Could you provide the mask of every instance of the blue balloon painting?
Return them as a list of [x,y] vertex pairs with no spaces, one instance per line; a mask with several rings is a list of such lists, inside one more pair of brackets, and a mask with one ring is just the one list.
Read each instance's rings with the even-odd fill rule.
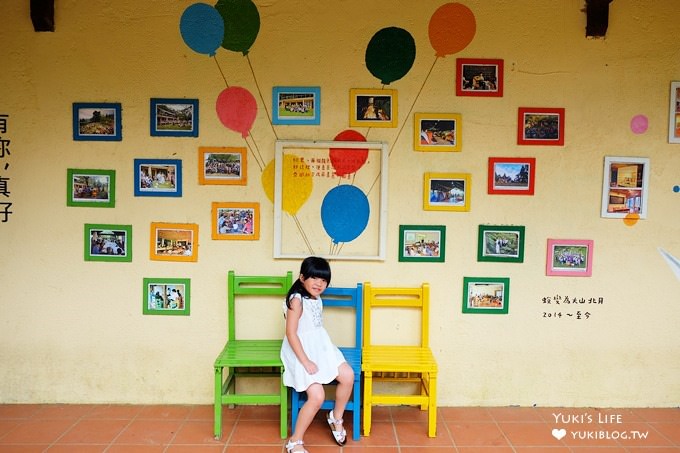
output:
[[225,27],[223,18],[215,8],[207,4],[201,3],[195,3],[186,8],[180,19],[180,32],[185,43],[195,52],[214,56],[217,50],[221,45],[224,38]]
[[323,226],[325,230],[335,244],[340,243],[350,242],[357,238],[365,229],[368,223],[370,212],[370,208],[368,200],[365,194],[357,187],[350,185],[340,185],[330,190],[323,199],[321,207],[321,218]]

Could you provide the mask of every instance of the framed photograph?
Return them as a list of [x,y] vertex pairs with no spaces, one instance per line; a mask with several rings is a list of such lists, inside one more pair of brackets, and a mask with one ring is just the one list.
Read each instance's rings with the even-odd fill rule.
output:
[[518,119],[517,142],[520,145],[533,145],[564,146],[565,117],[565,108],[543,108],[521,107],[518,110]]
[[470,211],[470,195],[471,175],[468,173],[428,173],[424,173],[424,186],[423,190],[424,210]]
[[509,278],[495,277],[464,277],[463,288],[463,296],[462,313],[495,314],[507,314],[509,310]]
[[258,240],[260,227],[260,210],[259,203],[255,202],[213,202],[211,211],[212,225],[212,232],[211,237],[215,240]]
[[417,151],[462,151],[462,120],[461,114],[451,113],[414,113],[414,149]]
[[503,97],[503,81],[504,63],[502,59],[484,59],[458,58],[456,61],[456,96],[464,96]]
[[165,315],[190,316],[190,279],[186,278],[143,278],[143,304],[142,311],[144,315]]
[[121,103],[73,103],[73,139],[80,141],[122,141]]
[[67,169],[67,206],[86,207],[96,207],[111,208],[115,207],[115,191],[116,185],[115,170],[79,169]]
[[132,225],[93,224],[84,224],[84,261],[97,261],[132,262]]
[[671,81],[670,94],[669,117],[669,137],[668,139],[669,143],[680,143],[680,81]]
[[353,127],[396,127],[398,114],[397,90],[387,89],[350,89],[350,126]]
[[495,194],[518,195],[534,195],[535,181],[535,172],[536,162],[535,158],[510,158],[490,157],[488,163],[488,194]]
[[445,257],[446,227],[442,225],[399,225],[399,262],[445,262]]
[[135,159],[133,172],[134,176],[134,196],[151,196],[182,197],[182,169],[181,160],[177,159]]
[[346,141],[307,141],[277,140],[275,159],[274,230],[274,258],[303,258],[312,254],[332,260],[384,260],[386,255],[388,148],[386,142]]
[[160,261],[173,261],[196,262],[198,255],[198,224],[178,223],[152,222],[150,232],[150,259]]
[[319,125],[321,109],[320,100],[320,87],[287,87],[279,86],[273,87],[272,102],[272,124],[279,125]]
[[480,262],[484,261],[520,263],[524,260],[525,226],[501,225],[479,225],[478,234],[478,249],[477,260]]
[[199,171],[199,184],[208,185],[247,185],[247,151],[245,147],[199,147],[198,155]]
[[546,275],[553,276],[588,277],[592,276],[593,240],[552,239],[548,239],[547,244]]
[[649,158],[627,157],[614,157],[606,156],[604,163],[603,186],[602,191],[601,218],[629,218],[633,217],[643,219],[647,217],[648,194],[650,163]]
[[150,98],[150,136],[197,137],[199,134],[199,103],[198,99],[180,99],[158,98]]

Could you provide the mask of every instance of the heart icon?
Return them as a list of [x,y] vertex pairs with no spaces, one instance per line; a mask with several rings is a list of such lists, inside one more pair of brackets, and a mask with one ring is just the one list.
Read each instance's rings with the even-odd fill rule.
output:
[[552,432],[553,438],[554,436],[557,440],[561,440],[562,438],[566,436],[566,429],[562,428],[563,429],[553,429]]

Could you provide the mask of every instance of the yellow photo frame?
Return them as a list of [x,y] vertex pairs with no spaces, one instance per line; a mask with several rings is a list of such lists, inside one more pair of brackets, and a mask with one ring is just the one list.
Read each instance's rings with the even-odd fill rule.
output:
[[198,255],[198,224],[186,223],[176,223],[152,222],[150,230],[150,259],[160,261],[196,262]]
[[467,173],[433,173],[429,172],[424,174],[423,199],[424,204],[423,206],[424,210],[455,211],[470,211],[470,198],[471,174]]
[[393,128],[397,126],[398,110],[397,90],[387,89],[350,89],[350,120],[349,122],[351,127],[376,127]]
[[457,113],[414,113],[414,148],[416,151],[437,152],[460,152],[462,149],[462,115]]

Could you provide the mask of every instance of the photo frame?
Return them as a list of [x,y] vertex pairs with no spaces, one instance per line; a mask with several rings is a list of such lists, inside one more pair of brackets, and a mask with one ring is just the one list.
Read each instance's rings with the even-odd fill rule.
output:
[[531,145],[560,146],[564,146],[565,116],[565,108],[519,107],[518,112],[517,141],[518,145]]
[[669,105],[669,128],[668,143],[680,143],[680,81],[672,81],[670,86]]
[[272,124],[277,125],[320,125],[320,120],[321,108],[320,87],[304,87],[282,86],[275,86],[272,90]]
[[190,279],[186,278],[143,278],[143,286],[142,290],[143,298],[142,313],[146,315],[190,316],[191,284]]
[[132,262],[132,225],[96,224],[84,224],[84,261],[91,261]]
[[211,237],[215,240],[258,240],[260,233],[260,205],[256,202],[213,202],[211,211],[212,225],[212,232]]
[[399,225],[399,261],[409,262],[442,263],[446,260],[446,225]]
[[182,162],[178,159],[135,159],[133,172],[134,176],[134,196],[178,197],[182,197]]
[[391,128],[397,126],[398,110],[397,90],[389,89],[350,89],[350,119],[349,123],[351,127],[380,127]]
[[463,286],[463,296],[462,313],[489,314],[508,314],[509,310],[510,279],[503,277],[464,277]]
[[206,185],[247,185],[247,149],[244,147],[199,147],[198,151],[199,179],[199,184]]
[[388,145],[384,142],[334,141],[308,141],[278,140],[276,144],[275,165],[274,222],[274,258],[300,259],[312,254],[334,260],[384,260],[386,252],[387,206]]
[[165,261],[196,262],[198,258],[198,224],[182,223],[152,222],[150,226],[150,259],[157,261]]
[[462,115],[455,113],[414,113],[414,149],[417,151],[433,151],[458,152],[462,150]]
[[547,239],[547,245],[546,268],[546,276],[589,277],[592,275],[593,248],[594,244],[594,240],[554,239]]
[[456,58],[456,96],[503,97],[504,61],[501,59]]
[[497,262],[520,263],[524,262],[525,231],[525,227],[517,225],[479,225],[478,230],[478,245],[477,262]]
[[122,109],[120,103],[99,103],[79,102],[73,104],[73,139],[77,141],[122,141]]
[[198,137],[199,133],[199,99],[169,98],[150,98],[150,136],[157,136],[180,137]]
[[78,207],[87,207],[110,208],[115,207],[116,174],[115,170],[91,169],[81,169],[69,168],[67,171],[67,206]]
[[648,187],[650,175],[650,158],[605,156],[602,192],[601,217],[606,218],[628,218],[643,219],[647,218],[648,194]]
[[429,210],[452,211],[470,211],[470,196],[471,174],[467,173],[433,173],[429,172],[424,174],[423,201],[423,210]]
[[488,161],[488,194],[523,195],[534,195],[535,187],[535,180],[536,158],[518,158],[490,157]]

